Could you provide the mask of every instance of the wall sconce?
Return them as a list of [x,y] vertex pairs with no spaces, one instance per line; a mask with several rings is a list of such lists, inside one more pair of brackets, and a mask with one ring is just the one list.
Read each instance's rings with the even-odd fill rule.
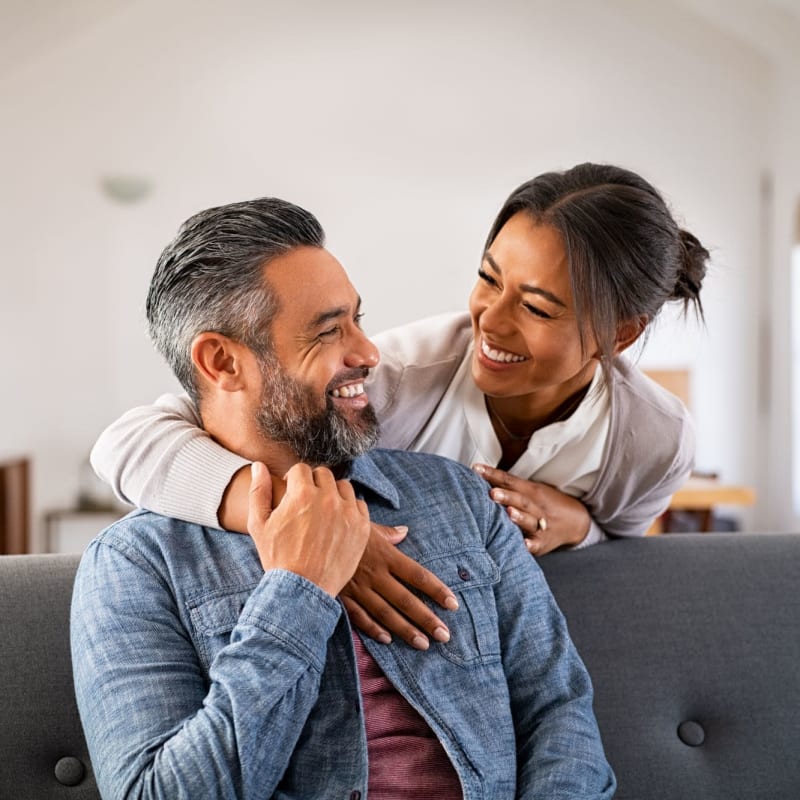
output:
[[108,197],[121,204],[131,205],[141,201],[152,191],[152,183],[147,179],[140,176],[117,174],[104,176],[100,182],[103,193]]

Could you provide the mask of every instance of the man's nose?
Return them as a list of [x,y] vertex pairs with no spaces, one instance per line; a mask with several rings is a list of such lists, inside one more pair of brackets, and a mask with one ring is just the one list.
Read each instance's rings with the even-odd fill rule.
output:
[[345,362],[348,367],[361,367],[374,368],[379,363],[380,357],[378,349],[364,333],[360,329],[356,329],[353,334],[350,340],[348,349],[345,355]]

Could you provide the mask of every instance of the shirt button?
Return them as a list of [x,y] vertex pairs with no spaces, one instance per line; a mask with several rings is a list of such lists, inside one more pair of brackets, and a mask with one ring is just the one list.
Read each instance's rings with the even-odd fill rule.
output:
[[469,580],[471,576],[469,571],[466,567],[460,566],[458,568],[458,573],[459,578],[463,581]]
[[350,800],[360,800],[361,798],[361,792],[357,790],[353,790],[355,791],[352,791],[350,796]]

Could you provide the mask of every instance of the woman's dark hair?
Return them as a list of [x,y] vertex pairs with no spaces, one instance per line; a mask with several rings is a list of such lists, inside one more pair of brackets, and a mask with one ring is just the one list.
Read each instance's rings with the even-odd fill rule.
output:
[[537,223],[549,225],[560,232],[566,250],[576,314],[582,341],[586,330],[590,330],[598,344],[607,378],[612,360],[618,324],[644,317],[649,325],[667,301],[682,301],[685,312],[692,303],[699,318],[703,319],[700,291],[709,254],[696,237],[679,227],[659,192],[638,174],[615,166],[584,163],[563,172],[545,173],[521,185],[509,196],[491,227],[486,244],[488,249],[506,222],[517,213],[525,213]]

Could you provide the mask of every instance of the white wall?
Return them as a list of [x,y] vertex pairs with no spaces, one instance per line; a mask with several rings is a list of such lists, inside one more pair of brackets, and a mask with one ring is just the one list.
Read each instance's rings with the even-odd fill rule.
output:
[[784,63],[775,84],[774,92],[772,136],[774,160],[773,210],[770,219],[771,247],[767,255],[772,268],[770,274],[761,276],[769,299],[764,315],[765,327],[769,332],[771,348],[764,353],[768,358],[764,406],[767,419],[762,415],[764,440],[761,450],[762,506],[766,524],[777,529],[800,530],[800,517],[790,505],[792,471],[800,468],[800,453],[796,453],[794,465],[790,448],[793,432],[800,423],[799,409],[791,405],[791,324],[797,325],[800,308],[790,308],[790,270],[793,246],[797,244],[800,227],[800,159],[797,152],[800,139],[800,48],[794,60]]
[[[704,289],[707,327],[679,324],[670,313],[660,322],[641,359],[645,366],[692,366],[699,467],[719,470],[726,479],[762,485],[756,382],[758,319],[749,309],[760,294],[759,181],[771,164],[769,129],[777,79],[770,63],[678,6],[623,1],[404,3],[391,10],[370,2],[173,1],[136,3],[0,77],[0,228],[3,244],[0,331],[5,348],[0,423],[0,452],[30,452],[35,460],[35,511],[72,503],[77,490],[77,469],[100,429],[123,410],[177,386],[145,338],[142,305],[155,258],[182,219],[203,207],[264,194],[283,196],[315,211],[328,231],[329,242],[364,297],[368,331],[466,304],[489,222],[512,187],[540,172],[588,160],[616,162],[640,171],[664,191],[684,223],[714,250],[714,265]],[[115,172],[151,178],[154,191],[139,205],[116,206],[98,189],[101,177]],[[784,524],[772,508],[773,525]]]

